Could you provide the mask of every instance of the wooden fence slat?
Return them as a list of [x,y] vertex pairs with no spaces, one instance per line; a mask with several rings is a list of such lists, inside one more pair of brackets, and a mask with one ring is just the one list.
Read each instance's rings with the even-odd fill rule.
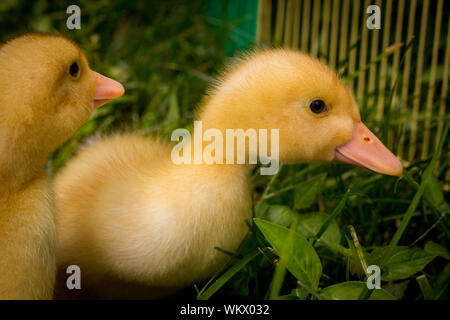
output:
[[292,43],[292,33],[293,29],[292,29],[294,18],[294,0],[287,0],[286,11],[285,25],[284,34],[284,39],[283,43],[285,47],[291,47]]
[[[359,70],[365,66],[366,66],[367,60],[368,39],[369,29],[364,25],[362,28],[362,32],[360,48],[359,63]],[[359,74],[357,84],[357,99],[361,106],[363,103],[364,91],[366,79],[366,74],[365,70]],[[367,8],[370,4],[370,0],[365,0],[363,8]],[[364,12],[365,14],[365,9]]]
[[[402,106],[397,106],[397,94],[398,88],[393,88],[396,80],[399,75],[400,54],[401,50],[396,50],[394,53],[393,60],[391,78],[391,90],[394,90],[392,94],[392,110],[394,115],[398,117],[396,113],[401,111],[397,108]],[[401,39],[403,28],[403,22],[404,16],[405,0],[399,0],[397,9],[397,13],[395,31],[395,44],[400,43],[402,38]],[[388,147],[393,150],[394,142],[394,128],[389,129]]]
[[350,0],[344,0],[343,4],[342,13],[342,17],[340,30],[340,34],[339,53],[338,62],[342,62],[347,56],[348,28],[349,22]]
[[[381,62],[380,73],[380,92],[377,110],[376,119],[379,121],[381,121],[384,111],[384,107],[386,91],[387,75],[387,68],[388,58],[384,57]],[[390,36],[391,32],[392,6],[393,0],[386,0],[386,9],[384,15],[383,33],[382,46],[382,52],[384,52],[389,45]]]
[[322,37],[320,52],[319,56],[320,56],[322,61],[327,62],[329,56],[328,51],[329,26],[330,24],[330,0],[324,0],[323,10],[322,25],[321,33]]
[[319,0],[315,0],[313,3],[313,17],[311,35],[311,53],[312,55],[317,57],[318,56],[319,44],[319,31],[320,17],[321,1]]
[[270,45],[271,39],[271,10],[272,4],[271,0],[258,0],[258,15],[257,20],[258,20],[256,32],[256,42],[259,44]]
[[[373,108],[377,98],[376,91],[375,93],[376,87],[376,74],[378,66],[378,63],[372,63],[369,68],[368,95],[367,104],[367,108]],[[371,48],[370,61],[375,60],[378,55],[379,51],[379,41],[380,29],[375,29],[371,30],[372,36]],[[381,0],[376,0],[376,5],[381,8]]]
[[292,36],[293,37],[292,42],[292,47],[297,49],[299,47],[300,33],[300,26],[301,6],[301,1],[299,0],[295,0],[294,5],[293,29]]
[[415,80],[414,94],[413,97],[414,98],[411,122],[411,134],[409,144],[409,151],[408,160],[411,161],[413,160],[416,152],[417,144],[417,134],[419,109],[420,105],[421,97],[422,75],[423,69],[424,55],[426,34],[429,2],[428,0],[424,0],[423,3],[419,39],[418,57],[417,64],[417,68]]
[[[353,7],[352,12],[352,22],[350,40],[350,46],[352,47],[350,51],[349,56],[348,74],[351,75],[355,73],[356,67],[356,55],[357,49],[355,45],[358,39],[358,30],[360,29],[359,20],[361,15],[360,8],[360,1],[353,1],[352,3]],[[353,78],[350,82],[350,86],[354,89],[354,81]]]
[[277,8],[275,24],[274,39],[274,43],[277,45],[282,45],[284,27],[285,11],[285,0],[277,0]]
[[448,94],[448,88],[450,68],[450,19],[448,20],[447,37],[444,62],[444,70],[442,84],[440,101],[439,110],[439,117],[437,133],[437,137],[435,145],[438,145],[441,137],[444,125],[444,118],[446,115],[447,98]]
[[308,44],[309,38],[310,16],[311,0],[305,0],[304,2],[302,20],[302,33],[301,46],[301,50],[307,53],[309,48]]
[[[412,48],[408,48],[410,49],[406,52],[405,60],[402,77],[401,107],[401,115],[403,119],[407,110],[408,100],[409,81],[411,65],[412,52]],[[407,39],[407,43],[409,43],[413,37],[414,28],[415,24],[415,17],[417,0],[412,0],[410,3],[410,7],[408,20]],[[404,149],[406,130],[406,125],[405,123],[401,134],[397,153],[400,158],[402,158]]]
[[337,46],[339,22],[339,16],[340,2],[339,0],[335,0],[333,1],[332,12],[332,18],[330,47],[329,58],[329,62],[330,66],[334,69],[336,65],[337,50]]
[[438,0],[438,3],[436,11],[435,29],[434,31],[433,44],[431,64],[430,77],[426,105],[424,132],[422,147],[421,158],[423,160],[427,158],[428,154],[429,146],[429,142],[431,134],[431,123],[433,100],[435,89],[436,71],[437,67],[439,46],[439,40],[441,33],[442,14],[443,8],[443,0]]

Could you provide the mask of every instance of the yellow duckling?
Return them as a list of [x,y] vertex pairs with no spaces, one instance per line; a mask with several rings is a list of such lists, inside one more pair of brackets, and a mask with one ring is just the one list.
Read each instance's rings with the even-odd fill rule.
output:
[[72,41],[59,36],[34,34],[28,34],[9,41],[0,47],[0,299],[52,299],[56,269],[55,252],[56,234],[54,200],[50,185],[44,171],[47,157],[85,122],[95,107],[123,94],[123,87],[118,83],[90,70],[86,58]]
[[[253,165],[231,164],[174,164],[172,146],[135,134],[111,136],[94,141],[80,151],[57,176],[55,186],[61,216],[57,257],[59,267],[65,271],[68,265],[78,265],[81,269],[82,287],[95,296],[126,296],[121,281],[140,285],[147,297],[159,297],[207,278],[223,264],[227,256],[213,248],[218,247],[230,251],[236,249],[248,231],[245,220],[251,218],[250,176]],[[248,56],[232,66],[211,91],[200,109],[197,119],[202,122],[203,130],[214,128],[225,135],[226,129],[279,129],[279,160],[286,163],[336,160],[353,163],[385,174],[401,175],[402,167],[399,161],[361,122],[358,108],[350,91],[331,70],[319,61],[297,51],[279,49],[259,52]],[[193,141],[199,135],[194,130]]]

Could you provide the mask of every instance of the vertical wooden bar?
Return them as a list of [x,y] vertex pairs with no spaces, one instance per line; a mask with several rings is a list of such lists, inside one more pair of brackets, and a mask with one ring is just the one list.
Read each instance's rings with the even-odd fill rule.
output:
[[330,16],[330,0],[324,0],[323,11],[321,36],[322,40],[320,51],[321,60],[325,62],[327,62],[328,56],[329,58],[328,45],[329,34]]
[[337,50],[338,38],[339,18],[340,2],[339,0],[333,0],[332,12],[331,31],[330,47],[329,54],[329,62],[330,66],[334,69],[336,65]]
[[307,52],[308,52],[309,46],[308,47],[309,39],[309,30],[311,19],[310,21],[310,16],[311,0],[305,0],[304,2],[302,18],[302,30],[301,43],[301,47],[302,51]]
[[421,155],[422,160],[426,159],[427,155],[428,155],[431,125],[432,110],[434,93],[435,91],[435,84],[437,64],[439,47],[439,40],[441,33],[442,14],[443,8],[443,0],[438,0],[438,6],[437,4],[435,26],[433,41],[432,57],[431,62],[430,78],[427,96],[426,105],[424,132]]
[[320,13],[321,1],[319,0],[315,0],[313,3],[314,7],[313,8],[313,18],[311,36],[311,54],[316,57],[317,57],[319,48],[319,31],[320,17]]
[[[395,43],[400,43],[402,38],[404,13],[405,4],[405,0],[399,0],[398,5],[397,12],[397,16],[395,26]],[[393,63],[391,77],[391,88],[393,88],[395,81],[398,76],[399,71],[400,55],[400,50],[395,50],[393,58]],[[394,129],[389,130],[388,146],[392,151],[394,144]],[[396,108],[396,101],[397,89],[396,87],[392,95],[392,110],[395,110],[395,112],[399,112],[398,108]],[[394,114],[395,117],[399,115]]]
[[[401,116],[405,115],[407,107],[408,101],[409,82],[410,72],[412,53],[412,48],[409,48],[406,53],[403,72],[402,77],[401,105]],[[408,20],[407,37],[407,44],[410,42],[413,36],[415,21],[415,17],[417,0],[412,0],[410,3],[410,7]],[[398,149],[398,156],[403,157],[406,129],[404,128],[400,138]]]
[[420,31],[419,38],[419,46],[416,75],[415,79],[414,98],[411,125],[411,136],[409,144],[409,151],[408,160],[410,161],[414,160],[415,155],[417,146],[417,137],[418,119],[419,109],[421,98],[421,84],[423,68],[424,54],[426,33],[428,13],[429,4],[429,0],[424,0],[423,3]]
[[271,0],[258,0],[258,16],[257,21],[256,40],[257,44],[270,45],[271,37],[271,8],[272,4]]
[[289,49],[292,45],[292,33],[293,29],[292,29],[294,18],[294,0],[287,0],[287,8],[285,22],[284,44],[284,47],[289,47]]
[[444,125],[444,119],[446,115],[446,105],[449,86],[450,60],[450,19],[448,20],[447,37],[444,62],[444,69],[441,92],[440,98],[439,111],[439,119],[437,131],[436,136],[436,145],[438,145],[441,138],[442,133]]
[[[355,71],[356,61],[356,56],[357,48],[355,47],[358,37],[358,29],[360,29],[359,18],[363,15],[360,10],[360,1],[353,1],[352,3],[353,7],[352,12],[352,23],[350,41],[350,46],[354,46],[350,51],[349,58],[348,75],[352,75]],[[354,88],[354,80],[350,80],[350,84],[353,90]]]
[[[380,85],[379,89],[380,91],[376,118],[379,122],[382,119],[384,111],[385,96],[386,92],[387,74],[387,66],[388,58],[384,57],[381,62],[380,75]],[[386,8],[384,16],[384,23],[382,27],[383,31],[382,48],[383,53],[389,45],[392,13],[392,0],[386,0]]]
[[[376,101],[377,96],[375,95],[376,85],[376,74],[378,66],[378,63],[372,63],[370,66],[369,73],[368,90],[369,96],[367,102],[367,108],[373,108]],[[370,61],[375,60],[378,55],[379,51],[379,41],[380,29],[371,30],[372,34]],[[381,8],[382,5],[380,0],[376,0],[376,5]]]
[[[369,30],[364,22],[364,24],[362,28],[362,32],[360,48],[359,65],[359,69],[364,68],[366,65],[368,41],[368,34]],[[364,90],[366,78],[366,72],[362,71],[358,76],[357,89],[357,94],[356,94],[358,102],[361,104],[363,103]],[[369,0],[365,0],[363,10],[365,14],[366,9],[369,5]]]
[[292,47],[296,49],[299,47],[300,33],[300,25],[301,5],[301,1],[299,0],[295,0],[294,3],[293,29],[292,36]]
[[350,0],[344,0],[343,4],[342,13],[342,17],[340,30],[341,36],[340,34],[339,49],[339,53],[338,62],[342,62],[347,56],[347,48],[349,24],[349,16],[350,4]]
[[283,36],[284,25],[285,11],[285,5],[286,1],[284,0],[277,0],[277,10],[275,23],[274,40],[274,41],[276,45],[280,45],[282,44]]

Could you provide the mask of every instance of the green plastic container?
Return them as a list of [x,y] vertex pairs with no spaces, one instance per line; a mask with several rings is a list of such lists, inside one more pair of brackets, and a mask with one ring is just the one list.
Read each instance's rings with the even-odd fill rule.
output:
[[221,28],[223,37],[221,40],[226,46],[227,55],[232,56],[237,51],[247,50],[255,41],[257,18],[258,0],[211,0],[205,2],[205,12],[210,22],[214,27]]

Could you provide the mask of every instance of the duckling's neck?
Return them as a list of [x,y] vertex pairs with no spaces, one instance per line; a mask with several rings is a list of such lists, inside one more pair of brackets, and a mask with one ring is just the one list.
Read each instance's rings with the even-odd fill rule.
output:
[[[252,208],[251,187],[251,174],[253,166],[240,164],[191,164],[174,166],[169,179],[164,179],[163,186],[159,185],[157,190],[171,190],[169,194],[159,193],[158,198],[161,203],[171,205],[167,212],[175,212],[179,215],[177,220],[184,223],[177,236],[184,239],[187,243],[198,238],[202,239],[203,246],[217,247],[234,252],[248,230],[245,221],[251,219]],[[201,255],[204,250],[199,250],[191,255]],[[213,249],[210,254],[222,256]],[[191,234],[186,234],[186,230],[192,230]],[[154,196],[154,192],[150,193]]]
[[[259,162],[270,167],[261,169],[261,174],[266,175],[276,174],[279,163],[279,130],[264,126],[267,122],[264,114],[254,114],[251,107],[254,103],[250,97],[232,83],[227,85],[223,84],[221,89],[212,94],[201,108],[194,126],[192,143],[196,151],[194,161],[198,159],[200,155],[209,157],[209,163],[214,162],[240,164],[244,163],[253,166]],[[219,150],[221,154],[211,153],[211,149]],[[196,147],[202,139],[204,142],[201,148]],[[231,94],[239,89],[239,95]]]
[[[198,120],[194,122],[194,127],[193,132],[173,149],[172,154],[172,162],[197,165],[203,164],[210,165],[232,165],[245,167],[250,170],[259,162],[269,166],[261,168],[261,174],[275,174],[279,168],[278,131],[268,133],[267,129],[243,128],[236,127],[231,124],[209,121]],[[221,169],[228,170],[235,167],[229,166]]]
[[43,157],[42,154],[39,154],[26,149],[21,143],[7,142],[5,139],[0,142],[0,151],[2,155],[0,158],[0,196],[17,192],[27,187],[34,180],[41,178],[45,175],[45,168],[47,157]]

